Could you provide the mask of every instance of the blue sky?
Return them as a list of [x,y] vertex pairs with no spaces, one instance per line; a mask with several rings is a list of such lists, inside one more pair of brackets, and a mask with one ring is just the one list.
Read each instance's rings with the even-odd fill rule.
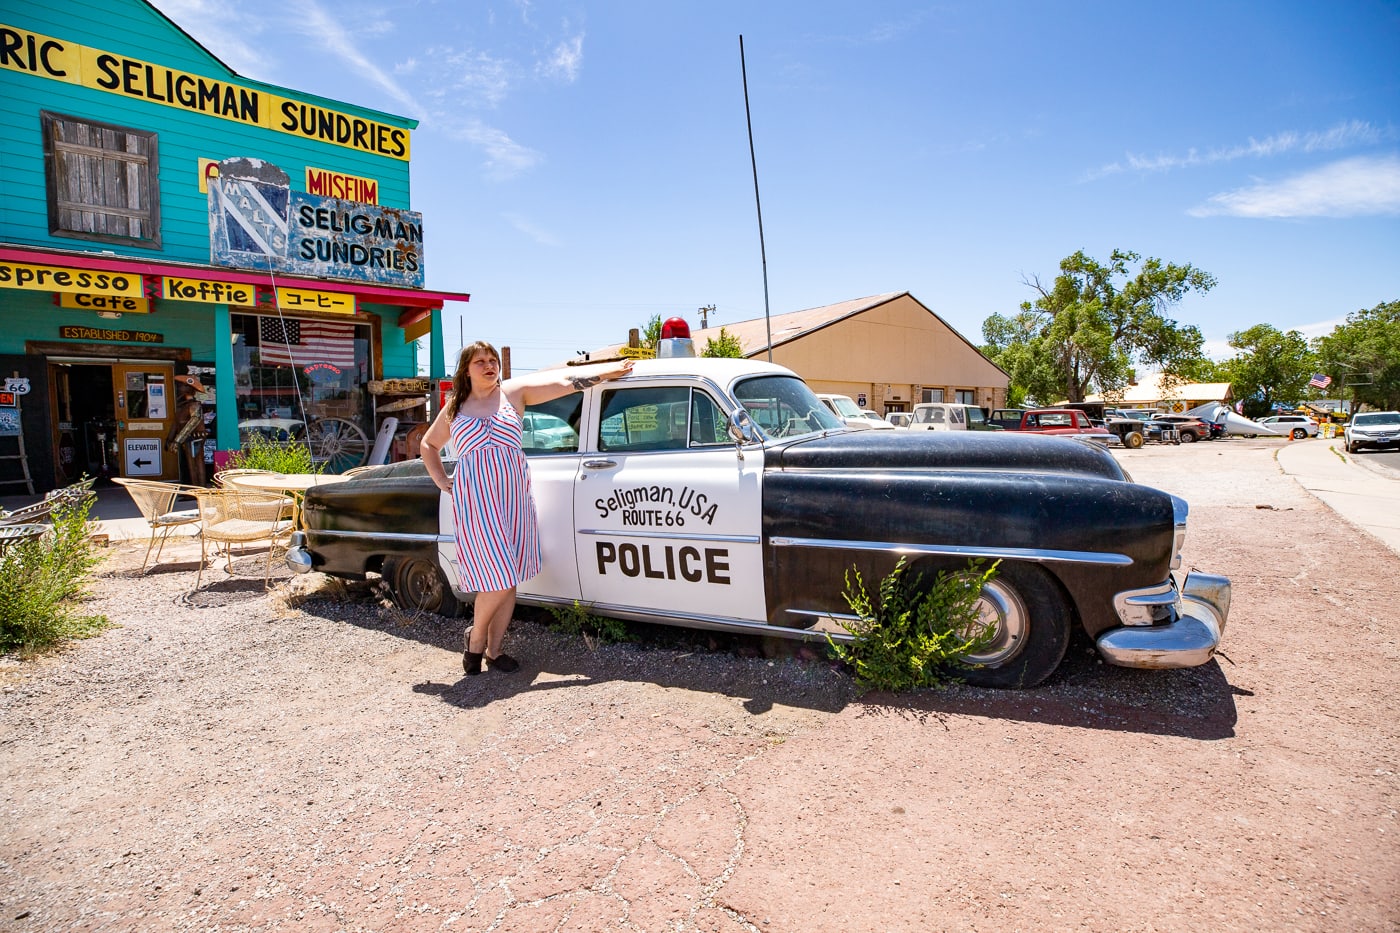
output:
[[739,54],[743,34],[763,213],[770,308],[777,313],[905,289],[976,343],[985,317],[1034,297],[1024,279],[1053,279],[1060,260],[1079,248],[1104,261],[1115,247],[1203,268],[1220,280],[1214,291],[1179,304],[1175,317],[1202,328],[1213,356],[1228,355],[1227,334],[1263,322],[1316,337],[1353,311],[1400,298],[1400,8],[1394,0],[1207,2],[759,2],[433,2],[429,0],[155,0],[157,6],[242,75],[419,119],[413,142],[413,208],[424,213],[428,288],[471,292],[470,304],[449,306],[444,322],[450,352],[463,336],[510,346],[516,372],[536,368],[617,339],[655,314],[697,319],[696,308],[715,305],[711,325],[763,316],[764,289]]

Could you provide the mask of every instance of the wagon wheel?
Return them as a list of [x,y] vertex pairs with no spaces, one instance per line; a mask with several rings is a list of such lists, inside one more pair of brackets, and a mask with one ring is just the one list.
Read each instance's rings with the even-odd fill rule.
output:
[[369,437],[356,423],[345,419],[332,417],[320,419],[311,423],[308,435],[308,442],[313,460],[323,464],[327,473],[340,473],[366,462],[370,449]]

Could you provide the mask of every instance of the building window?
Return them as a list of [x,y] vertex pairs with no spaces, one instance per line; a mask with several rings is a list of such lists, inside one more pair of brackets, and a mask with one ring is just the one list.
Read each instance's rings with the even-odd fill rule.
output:
[[923,387],[920,393],[920,402],[925,403],[944,402],[944,393],[942,388],[933,388]]
[[332,418],[351,422],[368,436],[374,435],[367,391],[371,353],[370,327],[359,323],[233,313],[231,317],[235,382],[240,432],[245,442],[254,431],[274,440],[303,439],[306,423]]
[[42,121],[50,231],[52,235],[160,248],[157,134],[42,111]]
[[975,390],[955,390],[956,402],[961,404],[976,405]]

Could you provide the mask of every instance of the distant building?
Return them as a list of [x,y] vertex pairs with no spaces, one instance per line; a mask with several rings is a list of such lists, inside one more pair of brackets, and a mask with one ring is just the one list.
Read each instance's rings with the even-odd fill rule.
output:
[[[241,433],[335,417],[346,431],[372,439],[384,413],[370,383],[416,376],[415,340],[428,334],[430,375],[445,374],[441,313],[444,301],[467,301],[466,294],[424,290],[425,250],[422,216],[409,209],[411,134],[417,121],[240,77],[145,0],[51,0],[4,5],[0,27],[0,371],[25,392],[0,397],[0,484],[15,483],[22,469],[43,490],[85,473],[176,480],[179,466],[163,445],[176,408],[175,377],[196,376],[210,432],[205,458],[214,463],[241,446]],[[389,402],[402,417],[426,417],[399,398]]]
[[[882,415],[894,411],[910,411],[915,403],[935,401],[961,402],[992,408],[1004,407],[1010,377],[950,325],[906,291],[851,300],[816,308],[773,315],[767,323],[763,318],[734,322],[691,332],[697,354],[723,330],[738,339],[745,357],[767,360],[771,324],[773,361],[800,374],[816,392],[844,394]],[[589,353],[594,360],[616,355],[621,345],[615,344]]]
[[1181,413],[1208,402],[1217,402],[1233,407],[1234,401],[1230,383],[1180,383],[1167,388],[1163,387],[1161,374],[1152,373],[1127,386],[1119,393],[1091,395],[1085,401],[1102,402],[1116,407],[1153,409]]

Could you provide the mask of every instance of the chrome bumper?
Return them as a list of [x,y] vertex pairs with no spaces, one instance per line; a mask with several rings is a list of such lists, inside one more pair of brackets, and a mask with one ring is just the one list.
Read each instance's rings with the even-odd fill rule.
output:
[[304,532],[294,532],[291,536],[285,556],[286,565],[295,573],[307,573],[313,570],[313,564],[310,554],[305,548],[306,537]]
[[[1220,641],[1230,608],[1231,584],[1225,577],[1199,573],[1187,574],[1175,603],[1172,621],[1156,625],[1127,625],[1107,631],[1097,638],[1097,648],[1106,661],[1117,666],[1159,669],[1193,667],[1206,663],[1213,655]],[[1120,607],[1142,604],[1131,594],[1120,594],[1118,601]]]

